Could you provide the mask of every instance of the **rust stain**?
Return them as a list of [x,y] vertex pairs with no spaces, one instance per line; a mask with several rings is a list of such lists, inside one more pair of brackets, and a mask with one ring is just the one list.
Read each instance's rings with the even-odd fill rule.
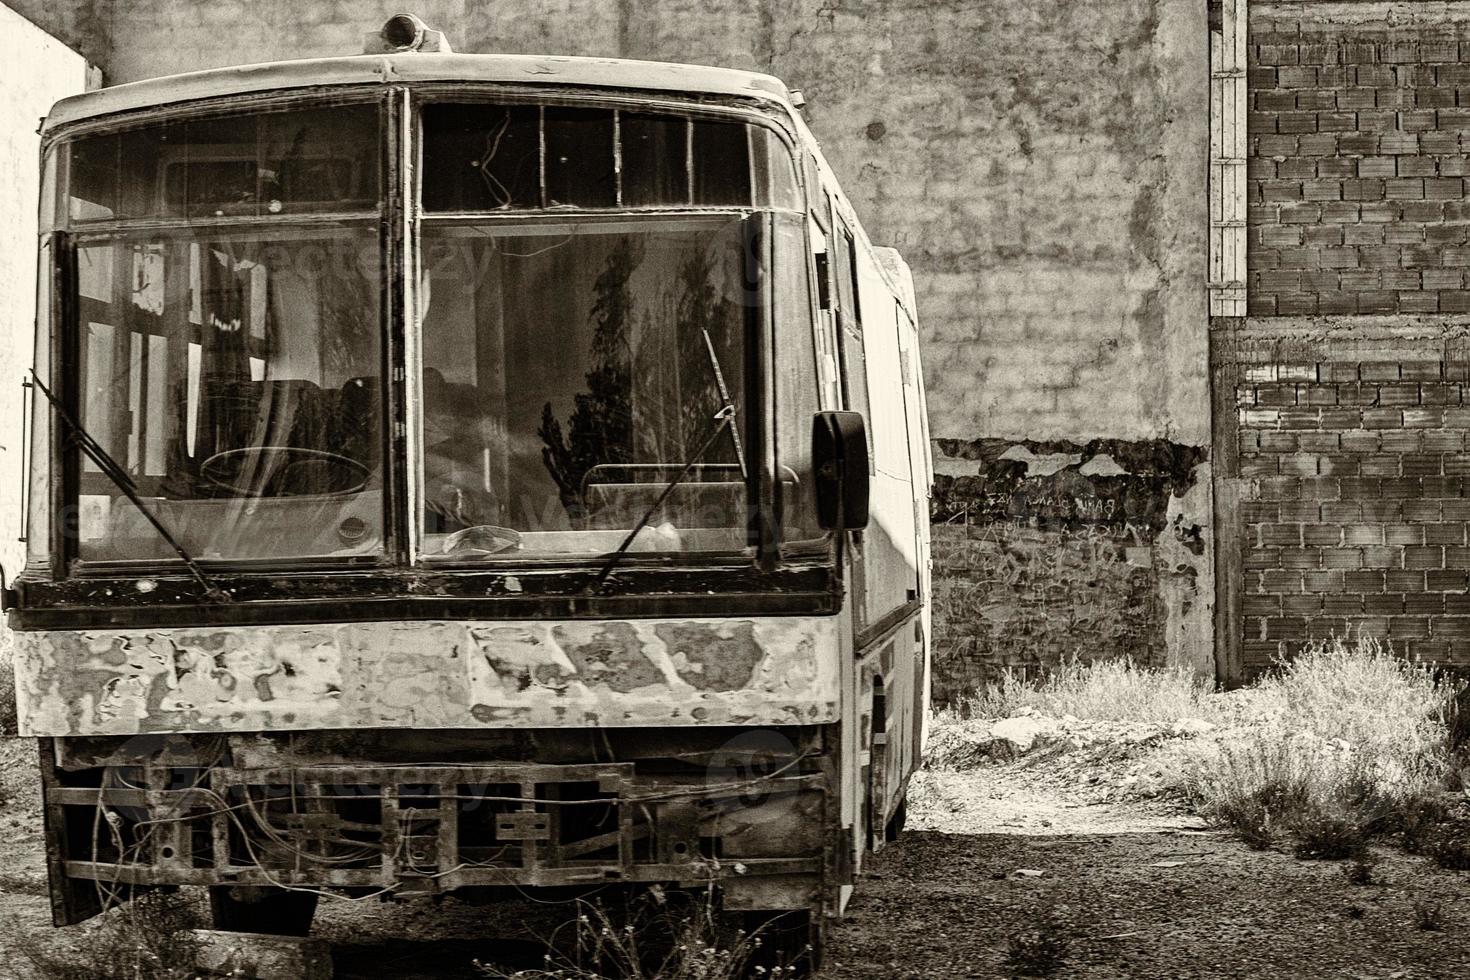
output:
[[698,623],[678,622],[655,626],[655,632],[663,641],[680,678],[696,687],[714,690],[735,690],[750,685],[762,655],[750,623],[720,623],[713,626]]
[[837,720],[839,696],[837,623],[833,617],[750,618],[564,622],[415,622],[233,628],[16,632],[17,703],[23,734],[37,736],[113,735],[159,732],[461,727],[689,725],[819,723]]
[[552,634],[557,643],[567,654],[584,683],[590,686],[604,685],[613,691],[628,693],[644,688],[666,686],[668,680],[657,664],[645,654],[639,634],[630,623],[621,622],[603,623],[567,623],[553,627]]

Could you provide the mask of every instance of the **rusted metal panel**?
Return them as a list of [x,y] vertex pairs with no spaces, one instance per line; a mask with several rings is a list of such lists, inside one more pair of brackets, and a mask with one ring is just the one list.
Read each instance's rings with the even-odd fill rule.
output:
[[374,728],[502,728],[528,726],[752,725],[823,724],[839,718],[838,626],[834,617],[774,617],[768,618],[386,623],[368,622],[324,625],[15,632],[20,732],[32,736],[129,735],[141,733]]

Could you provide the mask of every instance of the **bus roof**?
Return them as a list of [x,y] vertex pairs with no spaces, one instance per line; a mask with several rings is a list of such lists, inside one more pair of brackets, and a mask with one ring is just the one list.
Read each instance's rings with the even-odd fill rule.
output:
[[750,97],[773,101],[791,109],[789,91],[782,81],[765,74],[723,68],[631,60],[525,55],[412,53],[368,55],[274,62],[207,70],[128,83],[66,98],[55,104],[43,123],[43,132],[81,120],[205,98],[320,86],[433,81],[504,82]]

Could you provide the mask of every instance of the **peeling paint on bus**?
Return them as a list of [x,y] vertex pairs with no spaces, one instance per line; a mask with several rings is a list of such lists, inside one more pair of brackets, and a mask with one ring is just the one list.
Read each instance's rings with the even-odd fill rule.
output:
[[233,628],[16,632],[20,733],[31,736],[128,735],[140,733],[377,728],[460,728],[550,725],[764,725],[829,723],[839,718],[837,622],[831,617],[473,623],[427,622]]

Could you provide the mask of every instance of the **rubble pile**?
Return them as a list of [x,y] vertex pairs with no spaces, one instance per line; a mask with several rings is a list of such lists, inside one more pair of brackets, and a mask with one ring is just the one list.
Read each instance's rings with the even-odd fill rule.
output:
[[989,765],[1008,765],[1043,770],[1048,777],[1096,788],[1102,796],[1156,796],[1175,788],[1179,779],[1176,761],[1183,754],[1170,751],[1182,742],[1215,735],[1219,726],[1202,718],[1181,718],[1168,722],[1150,722],[1082,719],[1069,715],[1053,717],[1024,706],[1005,719],[970,719],[936,726],[930,738],[926,760],[928,767],[941,770],[967,770]]

